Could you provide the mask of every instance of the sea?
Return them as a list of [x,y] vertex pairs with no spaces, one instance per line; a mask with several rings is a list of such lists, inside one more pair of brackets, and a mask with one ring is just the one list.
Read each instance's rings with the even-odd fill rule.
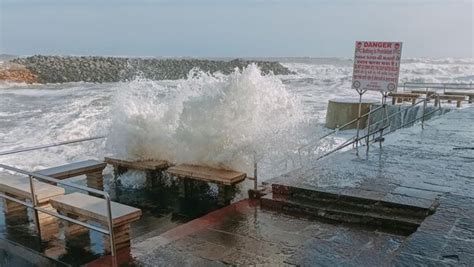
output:
[[[36,84],[0,83],[0,153],[22,148],[96,136],[107,136],[102,139],[7,155],[0,156],[0,163],[28,170],[35,170],[87,159],[101,159],[105,156],[114,156],[131,160],[152,159],[162,159],[177,163],[198,164],[244,171],[253,176],[254,163],[258,164],[259,179],[265,180],[303,166],[309,161],[301,157],[315,156],[329,151],[348,138],[353,132],[336,133],[329,138],[319,139],[330,130],[324,127],[327,104],[330,99],[358,99],[358,94],[351,87],[353,60],[345,58],[264,58],[278,61],[295,73],[290,75],[264,75],[255,64],[228,75],[217,73],[210,74],[194,70],[189,74],[187,79],[154,81],[145,79],[138,74],[134,80],[114,83],[90,83],[80,82],[60,84]],[[474,59],[438,59],[412,58],[402,60],[399,87],[408,82],[433,83],[474,83]],[[134,174],[122,182],[127,186],[141,187],[145,179]],[[367,92],[362,98],[369,100],[382,100],[379,92]],[[309,144],[316,144],[302,156],[301,149]]]

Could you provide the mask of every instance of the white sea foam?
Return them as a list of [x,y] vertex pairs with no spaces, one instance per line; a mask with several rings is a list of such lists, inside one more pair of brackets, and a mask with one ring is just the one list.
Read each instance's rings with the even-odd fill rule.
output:
[[228,76],[217,74],[212,75],[195,70],[190,73],[188,79],[179,81],[175,88],[167,87],[157,82],[140,79],[124,84],[117,92],[116,100],[112,110],[112,120],[106,147],[113,153],[121,157],[136,159],[162,159],[177,163],[188,163],[244,170],[248,169],[248,162],[255,152],[259,154],[266,152],[276,143],[283,143],[304,119],[301,104],[295,96],[288,91],[279,78],[272,75],[263,75],[256,65],[250,65],[242,71],[237,70]]

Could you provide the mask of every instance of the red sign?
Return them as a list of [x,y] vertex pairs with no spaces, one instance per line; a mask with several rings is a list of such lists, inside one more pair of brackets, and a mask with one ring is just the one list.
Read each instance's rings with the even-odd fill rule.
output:
[[390,91],[396,91],[398,84],[402,44],[401,42],[383,42],[361,41],[356,41],[352,84],[352,88],[359,91],[372,90],[385,92]]

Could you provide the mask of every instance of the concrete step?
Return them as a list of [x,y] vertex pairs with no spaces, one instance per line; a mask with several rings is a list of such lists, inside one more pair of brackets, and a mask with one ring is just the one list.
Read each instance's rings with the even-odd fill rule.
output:
[[434,209],[425,207],[417,206],[385,201],[380,199],[368,198],[361,196],[346,195],[341,193],[334,193],[315,190],[276,184],[272,184],[272,191],[274,195],[278,195],[292,201],[309,202],[319,203],[329,205],[334,205],[342,208],[346,210],[350,210],[366,212],[372,212],[377,214],[404,217],[408,219],[418,220],[422,220],[434,212]]
[[402,235],[408,235],[412,233],[416,230],[423,220],[420,218],[413,218],[387,213],[382,213],[368,209],[364,209],[360,208],[354,209],[350,206],[341,205],[341,203],[336,203],[318,202],[310,200],[296,199],[288,199],[286,196],[272,193],[261,198],[261,207],[286,212],[307,215],[321,219],[352,224],[373,228],[377,230]]

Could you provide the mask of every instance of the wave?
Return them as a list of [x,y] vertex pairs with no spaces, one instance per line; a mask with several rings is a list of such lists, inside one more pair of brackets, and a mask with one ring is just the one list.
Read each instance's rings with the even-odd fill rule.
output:
[[279,78],[273,75],[264,75],[254,63],[241,70],[235,70],[231,75],[211,74],[192,69],[187,79],[178,81],[175,87],[165,86],[158,82],[139,78],[127,83],[123,83],[117,92],[111,112],[112,116],[107,142],[107,151],[121,157],[131,159],[161,159],[176,163],[186,163],[241,170],[247,170],[254,153],[262,154],[274,149],[276,144],[283,148],[284,140],[290,138],[298,126],[305,118],[298,98],[289,92]]

